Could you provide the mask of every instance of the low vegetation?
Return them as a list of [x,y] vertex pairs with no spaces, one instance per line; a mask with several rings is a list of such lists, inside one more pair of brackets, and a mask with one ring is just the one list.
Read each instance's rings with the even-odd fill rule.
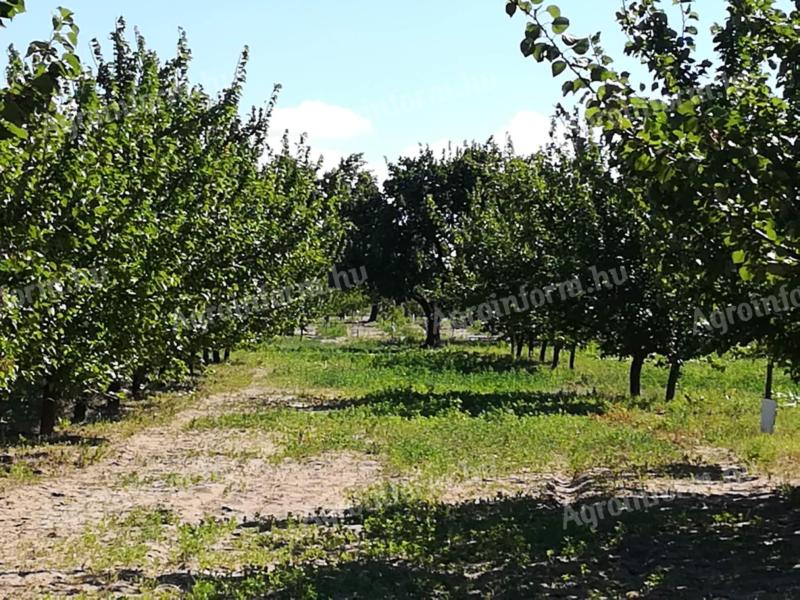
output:
[[[767,570],[790,567],[784,531],[796,522],[792,486],[754,498],[720,493],[674,499],[654,508],[602,519],[597,527],[565,525],[563,506],[540,485],[542,481],[577,480],[590,473],[594,479],[584,504],[620,495],[617,485],[636,486],[666,478],[688,478],[720,468],[714,457],[725,457],[749,476],[771,475],[777,481],[796,481],[800,450],[800,413],[792,405],[800,390],[781,375],[775,385],[784,405],[775,436],[762,436],[757,428],[762,361],[730,357],[687,364],[680,398],[666,403],[659,392],[668,368],[649,364],[644,373],[645,393],[636,401],[612,393],[627,370],[619,361],[599,358],[593,348],[579,353],[575,370],[512,359],[503,344],[458,342],[433,353],[389,341],[286,340],[235,353],[230,364],[218,367],[208,387],[225,396],[258,384],[284,401],[233,405],[221,413],[192,419],[183,426],[189,435],[203,436],[205,432],[256,432],[277,445],[268,460],[278,466],[344,452],[374,457],[384,468],[368,487],[349,489],[350,510],[278,518],[269,515],[242,520],[210,515],[198,522],[185,522],[167,506],[145,508],[90,524],[49,551],[45,562],[59,569],[85,568],[107,586],[134,571],[136,589],[155,599],[183,594],[190,598],[251,598],[274,594],[285,598],[363,597],[376,593],[393,599],[414,596],[462,597],[466,593],[578,594],[593,597],[658,593],[689,577],[705,580],[687,589],[718,589],[748,555],[764,561],[737,583],[747,590],[771,589],[760,579]],[[154,480],[133,472],[119,488],[162,487],[188,491],[222,480],[215,472],[204,478],[169,472]],[[615,555],[637,568],[624,573],[614,566]],[[713,578],[703,563],[716,560]],[[502,483],[523,482],[511,490]],[[652,539],[667,540],[652,549]]]

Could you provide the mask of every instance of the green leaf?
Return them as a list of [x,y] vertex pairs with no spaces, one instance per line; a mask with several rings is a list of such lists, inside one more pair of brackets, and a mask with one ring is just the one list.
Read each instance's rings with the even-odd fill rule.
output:
[[588,38],[585,38],[578,41],[573,48],[576,53],[580,55],[584,55],[589,51],[590,47],[590,42]]
[[769,219],[764,225],[764,231],[769,239],[774,242],[778,240],[778,235],[775,229],[775,224],[774,220]]
[[682,115],[686,116],[695,115],[695,104],[690,100],[688,100],[678,105],[677,112]]
[[606,68],[599,65],[596,65],[591,68],[591,80],[598,82],[602,81],[606,78],[606,74],[610,72]]
[[553,20],[552,27],[554,34],[563,34],[569,27],[570,23],[569,19],[563,17],[559,17]]
[[7,121],[0,121],[0,129],[3,129],[9,132],[15,137],[22,139],[27,139],[29,136],[27,130],[14,124]]
[[72,69],[73,75],[78,75],[81,69],[81,65],[79,60],[76,55],[72,54],[67,54],[64,58],[69,65]]
[[505,9],[506,13],[509,17],[513,17],[515,14],[518,8],[516,2],[507,2]]
[[554,77],[556,77],[562,73],[567,67],[567,63],[563,61],[557,61],[552,63],[552,72]]
[[529,23],[526,27],[526,31],[525,35],[526,39],[530,39],[532,41],[536,41],[542,34],[542,28],[538,25],[534,23]]
[[542,62],[544,59],[546,51],[550,48],[549,44],[542,42],[535,44],[532,54],[533,58],[538,62]]
[[739,269],[739,274],[742,280],[745,281],[749,281],[753,280],[753,274],[747,267],[743,266]]
[[0,26],[4,26],[3,20],[13,19],[17,15],[26,11],[24,0],[6,0],[0,2]]

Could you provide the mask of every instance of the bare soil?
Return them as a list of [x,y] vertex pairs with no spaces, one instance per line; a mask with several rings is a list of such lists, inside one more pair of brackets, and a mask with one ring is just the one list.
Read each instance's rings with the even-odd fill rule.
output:
[[74,582],[84,574],[42,571],[40,558],[72,536],[112,515],[121,515],[137,509],[167,509],[186,522],[196,522],[206,518],[245,519],[260,515],[288,516],[310,514],[320,507],[342,511],[348,506],[347,491],[368,485],[380,477],[381,465],[374,460],[351,454],[327,455],[301,462],[287,461],[276,464],[269,460],[275,448],[269,437],[251,432],[200,430],[189,430],[185,427],[194,419],[240,409],[246,403],[291,402],[289,398],[276,398],[269,392],[250,389],[236,393],[214,395],[181,413],[169,425],[146,429],[124,440],[109,453],[109,458],[80,470],[73,470],[60,477],[14,488],[0,496],[0,598],[38,597],[46,593],[70,594],[92,589],[92,584],[76,586]]
[[[219,394],[198,400],[166,425],[148,428],[115,443],[105,459],[84,468],[66,470],[62,475],[0,493],[0,598],[37,598],[48,594],[63,597],[90,592],[113,596],[137,594],[136,572],[111,584],[82,569],[65,571],[46,567],[48,555],[75,536],[112,515],[124,515],[137,509],[168,510],[184,522],[198,522],[207,518],[247,520],[267,516],[279,518],[312,514],[319,509],[338,513],[349,507],[349,493],[386,479],[379,461],[351,453],[324,455],[308,461],[271,461],[276,449],[273,441],[262,433],[239,431],[197,430],[186,428],[194,419],[275,404],[301,408],[305,403],[267,388],[255,387],[236,392]],[[556,473],[520,473],[513,476],[475,479],[445,488],[443,500],[454,504],[499,493],[544,496],[564,505],[577,504],[599,493],[667,493],[751,497],[773,492],[777,482],[747,474],[729,455],[710,450],[700,453],[697,464],[688,464],[668,473],[654,473],[648,478],[629,478],[601,470],[571,477]]]

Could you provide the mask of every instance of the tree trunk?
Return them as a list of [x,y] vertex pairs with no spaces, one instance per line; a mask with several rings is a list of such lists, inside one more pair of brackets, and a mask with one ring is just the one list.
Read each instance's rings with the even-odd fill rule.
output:
[[221,357],[220,351],[218,349],[214,349],[212,353],[212,360],[214,364],[219,364],[222,362]]
[[437,311],[436,303],[431,303],[432,310],[431,314],[426,315],[426,335],[425,348],[437,348],[441,346],[441,323]]
[[773,399],[773,386],[774,364],[772,360],[770,360],[767,365],[767,369],[765,385],[765,393],[764,398],[769,400]]
[[546,360],[547,346],[547,342],[543,340],[539,356],[539,362],[543,364]]
[[206,348],[206,349],[203,350],[203,361],[205,365],[207,365],[211,364],[211,357],[210,350]]
[[555,369],[559,366],[560,360],[560,355],[562,348],[562,344],[558,343],[554,345],[551,369]]
[[107,392],[109,396],[107,404],[107,408],[115,414],[119,412],[120,408],[120,399],[117,394],[121,391],[122,387],[122,383],[119,381],[115,381],[110,384]]
[[54,433],[57,417],[57,402],[54,396],[54,390],[52,384],[48,381],[45,385],[43,390],[40,417],[40,423],[39,432],[41,436],[50,436]]
[[668,402],[674,400],[676,395],[677,385],[680,377],[681,365],[681,360],[675,358],[670,361],[670,370],[666,390],[666,401]]
[[441,320],[439,314],[437,303],[428,301],[420,295],[416,295],[412,298],[419,303],[425,314],[426,324],[426,339],[423,348],[436,348],[441,346]]
[[633,358],[630,371],[630,395],[633,397],[637,397],[641,396],[641,379],[642,369],[647,355],[635,355]]
[[373,323],[377,321],[379,316],[380,310],[380,303],[374,303],[371,307],[371,312],[367,321],[366,320],[366,324]]
[[132,394],[135,399],[140,399],[142,396],[142,390],[145,382],[146,370],[141,367],[135,370],[132,377],[132,383],[131,390]]
[[569,368],[570,370],[574,370],[575,368],[576,357],[577,347],[576,345],[572,345],[570,349]]
[[527,341],[528,351],[528,357],[529,361],[532,358],[535,340],[534,336],[532,335],[528,335]]
[[85,396],[81,395],[75,402],[73,409],[72,422],[73,424],[77,424],[81,423],[85,420],[87,415],[88,405],[87,399]]
[[225,362],[226,362],[230,360],[231,353],[231,349],[229,348],[225,348],[223,358]]

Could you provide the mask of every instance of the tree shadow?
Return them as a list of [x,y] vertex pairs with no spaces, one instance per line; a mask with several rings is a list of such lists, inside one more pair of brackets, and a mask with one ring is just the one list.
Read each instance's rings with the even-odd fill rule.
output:
[[[194,587],[200,585],[209,598],[245,597],[396,598],[584,598],[588,597],[687,598],[800,598],[800,511],[779,494],[754,496],[716,495],[676,499],[646,508],[600,519],[596,528],[564,521],[564,507],[549,499],[522,496],[451,505],[408,500],[368,514],[346,549],[330,541],[342,533],[335,528],[315,527],[304,541],[298,541],[295,551],[317,547],[320,552],[305,561],[292,560],[267,570],[253,569],[234,575],[202,576],[183,585]],[[586,502],[609,505],[609,497],[599,497]],[[621,503],[634,503],[634,496],[616,499]],[[273,531],[264,532],[264,544],[268,546]]]
[[408,388],[382,390],[353,400],[320,406],[319,410],[341,409],[355,407],[367,407],[372,414],[383,416],[399,416],[405,418],[432,417],[456,411],[475,417],[495,412],[506,412],[521,416],[530,416],[554,414],[587,415],[596,415],[603,414],[611,400],[594,394],[563,391],[553,392],[495,392],[485,393],[466,391],[453,391],[438,393],[418,391]]
[[429,371],[449,371],[463,374],[494,373],[505,373],[519,371],[534,373],[542,366],[538,363],[527,359],[514,359],[512,356],[482,352],[458,351],[434,351],[397,353],[389,355],[378,354],[374,356],[371,362],[375,368],[405,368]]
[[736,465],[725,466],[716,464],[696,464],[686,462],[682,463],[675,463],[651,470],[647,473],[653,477],[661,478],[666,477],[676,479],[690,479],[711,482],[738,481],[743,481],[755,479],[755,477],[747,474],[747,470],[740,466]]
[[509,354],[500,354],[475,350],[476,346],[491,346],[496,343],[452,342],[447,346],[462,347],[466,349],[455,350],[444,348],[437,350],[420,350],[419,343],[408,341],[371,340],[365,344],[354,343],[332,347],[328,345],[311,346],[281,347],[281,352],[290,353],[302,353],[315,352],[325,354],[348,355],[362,355],[370,358],[370,366],[375,368],[410,369],[437,372],[451,371],[462,374],[501,373],[520,371],[535,373],[542,367],[542,363],[526,358],[516,359]]
[[[73,447],[77,446],[90,447],[97,447],[102,446],[108,443],[108,439],[102,437],[86,436],[75,434],[57,434],[48,437],[30,436],[26,436],[17,432],[13,432],[5,437],[0,443],[0,451],[13,449],[17,448],[24,449],[34,448],[40,446],[45,446],[50,448],[59,446],[64,447]],[[27,457],[36,458],[39,453],[43,455],[47,453],[34,450],[26,453]],[[0,454],[0,463],[2,463],[4,455]]]
[[0,441],[0,479],[15,473],[25,475],[40,475],[60,467],[60,461],[64,460],[64,449],[75,448],[74,454],[76,461],[85,448],[98,448],[104,446],[108,443],[108,439],[98,437],[62,434],[47,438],[26,438],[22,436],[18,436]]
[[350,354],[361,355],[392,354],[391,355],[404,353],[419,349],[419,344],[411,341],[371,340],[360,341],[356,339],[350,339],[347,344],[337,345],[324,344],[319,340],[313,340],[315,344],[280,345],[275,347],[282,353],[318,353],[344,355]]

